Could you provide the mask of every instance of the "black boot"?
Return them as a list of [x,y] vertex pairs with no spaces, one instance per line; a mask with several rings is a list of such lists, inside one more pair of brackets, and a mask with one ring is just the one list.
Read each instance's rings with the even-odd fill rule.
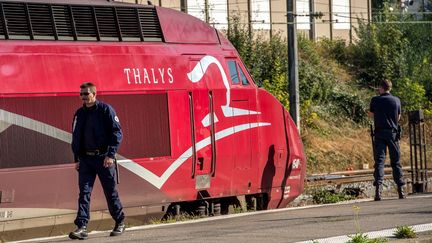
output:
[[75,231],[71,232],[70,231],[69,238],[72,239],[76,239],[83,240],[87,239],[88,235],[87,228],[86,226],[82,226],[78,228]]
[[382,186],[381,185],[377,185],[376,187],[375,185],[375,194],[374,201],[380,201],[381,199],[382,190]]
[[116,223],[116,224],[110,235],[111,236],[118,236],[122,234],[125,230],[125,226],[126,227],[124,222],[119,222],[121,223]]
[[405,199],[406,197],[404,190],[404,187],[402,186],[398,186],[398,190],[397,188],[399,199]]

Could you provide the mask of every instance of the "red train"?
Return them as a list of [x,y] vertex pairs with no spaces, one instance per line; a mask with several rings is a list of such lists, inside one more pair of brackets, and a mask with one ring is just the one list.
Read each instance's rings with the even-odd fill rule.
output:
[[[137,223],[141,216],[191,210],[211,214],[226,213],[229,205],[244,199],[251,208],[268,209],[284,207],[303,192],[306,162],[301,140],[296,127],[286,110],[273,96],[255,84],[235,49],[222,34],[202,21],[180,12],[160,7],[97,1],[0,1],[0,235],[6,238],[7,232],[28,230],[39,227],[48,227],[52,233],[60,225],[74,222],[78,195],[77,176],[70,147],[72,115],[81,104],[78,94],[80,83],[91,81],[98,86],[98,98],[112,105],[116,110],[123,128],[124,138],[118,156],[120,175],[119,191],[129,224]],[[95,186],[92,204],[92,220],[107,218],[105,201],[99,186]]]

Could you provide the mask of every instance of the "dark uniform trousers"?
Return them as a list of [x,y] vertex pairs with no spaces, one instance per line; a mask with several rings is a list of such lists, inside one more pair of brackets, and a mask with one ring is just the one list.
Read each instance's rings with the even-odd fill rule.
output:
[[382,130],[380,131],[375,131],[375,165],[374,178],[375,180],[374,185],[377,186],[382,184],[384,176],[384,166],[386,155],[386,148],[388,147],[390,158],[393,176],[394,181],[399,187],[404,185],[402,168],[400,162],[400,153],[399,142],[397,138],[396,139],[397,134],[395,131],[389,130]]
[[97,174],[102,185],[109,211],[113,219],[118,223],[122,222],[125,218],[117,190],[116,185],[116,171],[114,166],[106,168],[103,165],[105,155],[98,155],[96,156],[84,156],[80,157],[79,174],[79,191],[80,189],[79,197],[77,217],[74,223],[79,227],[86,225],[90,218],[90,200],[92,191]]

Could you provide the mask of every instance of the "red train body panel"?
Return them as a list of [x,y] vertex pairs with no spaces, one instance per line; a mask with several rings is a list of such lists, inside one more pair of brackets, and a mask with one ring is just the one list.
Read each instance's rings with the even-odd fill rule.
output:
[[[217,31],[195,18],[172,10],[155,7],[164,38],[164,42],[102,42],[78,41],[0,40],[0,189],[1,193],[0,214],[0,225],[17,220],[45,216],[43,209],[54,214],[73,214],[76,209],[78,192],[77,177],[70,148],[72,116],[81,103],[78,97],[79,85],[84,82],[94,82],[98,89],[98,98],[112,105],[116,110],[124,131],[124,140],[118,152],[120,179],[119,191],[123,205],[127,208],[256,194],[268,195],[268,208],[284,207],[303,191],[306,163],[301,141],[296,127],[286,110],[271,94],[255,85],[233,46]],[[96,187],[92,202],[92,211],[105,210],[106,205],[99,186]]]

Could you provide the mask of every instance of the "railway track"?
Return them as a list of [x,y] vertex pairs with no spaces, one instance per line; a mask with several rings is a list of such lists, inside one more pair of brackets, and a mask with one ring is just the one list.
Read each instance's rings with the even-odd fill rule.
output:
[[[330,173],[315,174],[307,176],[306,181],[308,187],[315,187],[329,185],[336,185],[356,183],[367,182],[373,182],[374,179],[373,176],[374,169],[367,169],[365,170],[361,170],[345,171]],[[408,165],[407,167],[403,167],[405,178],[410,185],[411,181],[411,169]],[[392,179],[392,168],[385,168],[385,179]],[[432,170],[428,170],[428,177],[429,179],[431,174],[432,177]]]

